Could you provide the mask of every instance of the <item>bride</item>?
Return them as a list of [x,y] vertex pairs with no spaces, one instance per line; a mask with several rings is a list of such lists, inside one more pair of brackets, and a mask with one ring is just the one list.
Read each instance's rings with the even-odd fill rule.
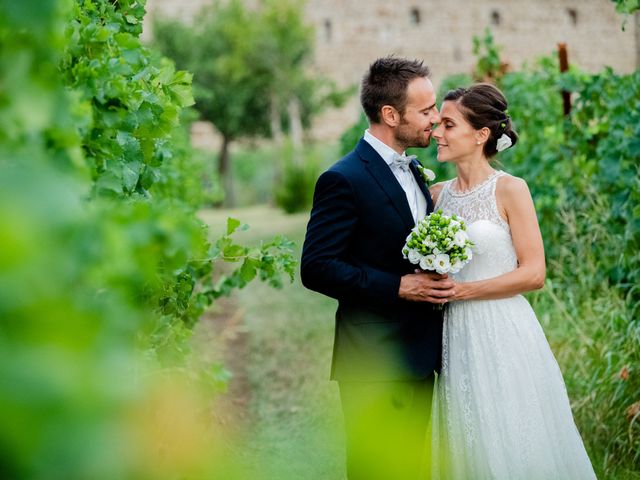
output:
[[595,475],[579,434],[575,426],[561,373],[536,317],[529,304],[520,293],[540,288],[544,285],[545,267],[543,244],[531,196],[525,181],[493,168],[489,160],[498,152],[515,144],[518,137],[512,127],[505,98],[497,88],[488,84],[479,84],[467,89],[460,88],[446,94],[441,112],[441,122],[433,134],[437,143],[438,161],[455,163],[458,178],[432,186],[431,191],[437,208],[465,219],[469,236],[475,245],[473,260],[454,277],[454,293],[446,310],[443,339],[443,363],[434,411],[434,465],[433,478],[446,479],[548,480],[555,479],[594,479]]

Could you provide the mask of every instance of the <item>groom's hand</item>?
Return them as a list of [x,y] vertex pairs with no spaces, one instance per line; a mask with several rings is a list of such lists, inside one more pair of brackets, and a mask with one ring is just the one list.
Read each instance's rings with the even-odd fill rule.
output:
[[442,304],[447,302],[448,298],[454,295],[454,282],[449,279],[447,275],[442,275],[435,273],[416,273],[404,275],[401,279],[399,291],[399,297],[406,300]]

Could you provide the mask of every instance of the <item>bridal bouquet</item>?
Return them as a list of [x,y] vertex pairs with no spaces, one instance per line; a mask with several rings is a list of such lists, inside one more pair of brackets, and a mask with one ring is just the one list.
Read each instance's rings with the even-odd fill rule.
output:
[[428,215],[416,224],[406,239],[406,243],[402,250],[404,258],[409,260],[413,264],[419,265],[422,270],[434,270],[439,274],[459,272],[465,264],[472,260],[472,249],[473,244],[468,238],[464,221],[455,215],[448,216],[443,214],[442,209]]

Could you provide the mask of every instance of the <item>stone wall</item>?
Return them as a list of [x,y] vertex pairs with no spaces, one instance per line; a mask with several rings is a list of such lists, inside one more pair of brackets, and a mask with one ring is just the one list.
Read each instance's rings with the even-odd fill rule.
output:
[[[567,43],[570,62],[587,71],[599,71],[605,64],[624,74],[640,67],[640,25],[638,13],[626,23],[626,32],[621,29],[623,18],[615,12],[615,5],[609,0],[448,0],[369,0],[365,2],[353,0],[306,0],[305,16],[316,32],[315,55],[312,70],[334,78],[341,87],[359,83],[363,73],[375,58],[389,54],[424,59],[433,71],[432,79],[436,87],[443,77],[454,73],[469,72],[473,69],[472,36],[482,34],[488,25],[492,30],[496,43],[502,47],[501,57],[515,69],[543,55],[553,54],[559,42]],[[355,98],[342,109],[328,112],[316,121],[312,133],[319,140],[333,140],[359,117],[361,107]],[[206,0],[147,0],[150,12],[160,12],[186,20],[193,17]]]

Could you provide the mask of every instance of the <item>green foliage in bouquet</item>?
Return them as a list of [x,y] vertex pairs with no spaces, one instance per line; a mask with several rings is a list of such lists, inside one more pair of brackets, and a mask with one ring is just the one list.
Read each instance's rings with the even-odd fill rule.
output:
[[408,259],[411,263],[419,265],[421,269],[433,271],[441,274],[459,272],[472,258],[472,251],[473,243],[467,238],[465,221],[455,215],[449,216],[444,214],[441,209],[428,215],[416,224],[409,235],[402,251],[404,257]]

